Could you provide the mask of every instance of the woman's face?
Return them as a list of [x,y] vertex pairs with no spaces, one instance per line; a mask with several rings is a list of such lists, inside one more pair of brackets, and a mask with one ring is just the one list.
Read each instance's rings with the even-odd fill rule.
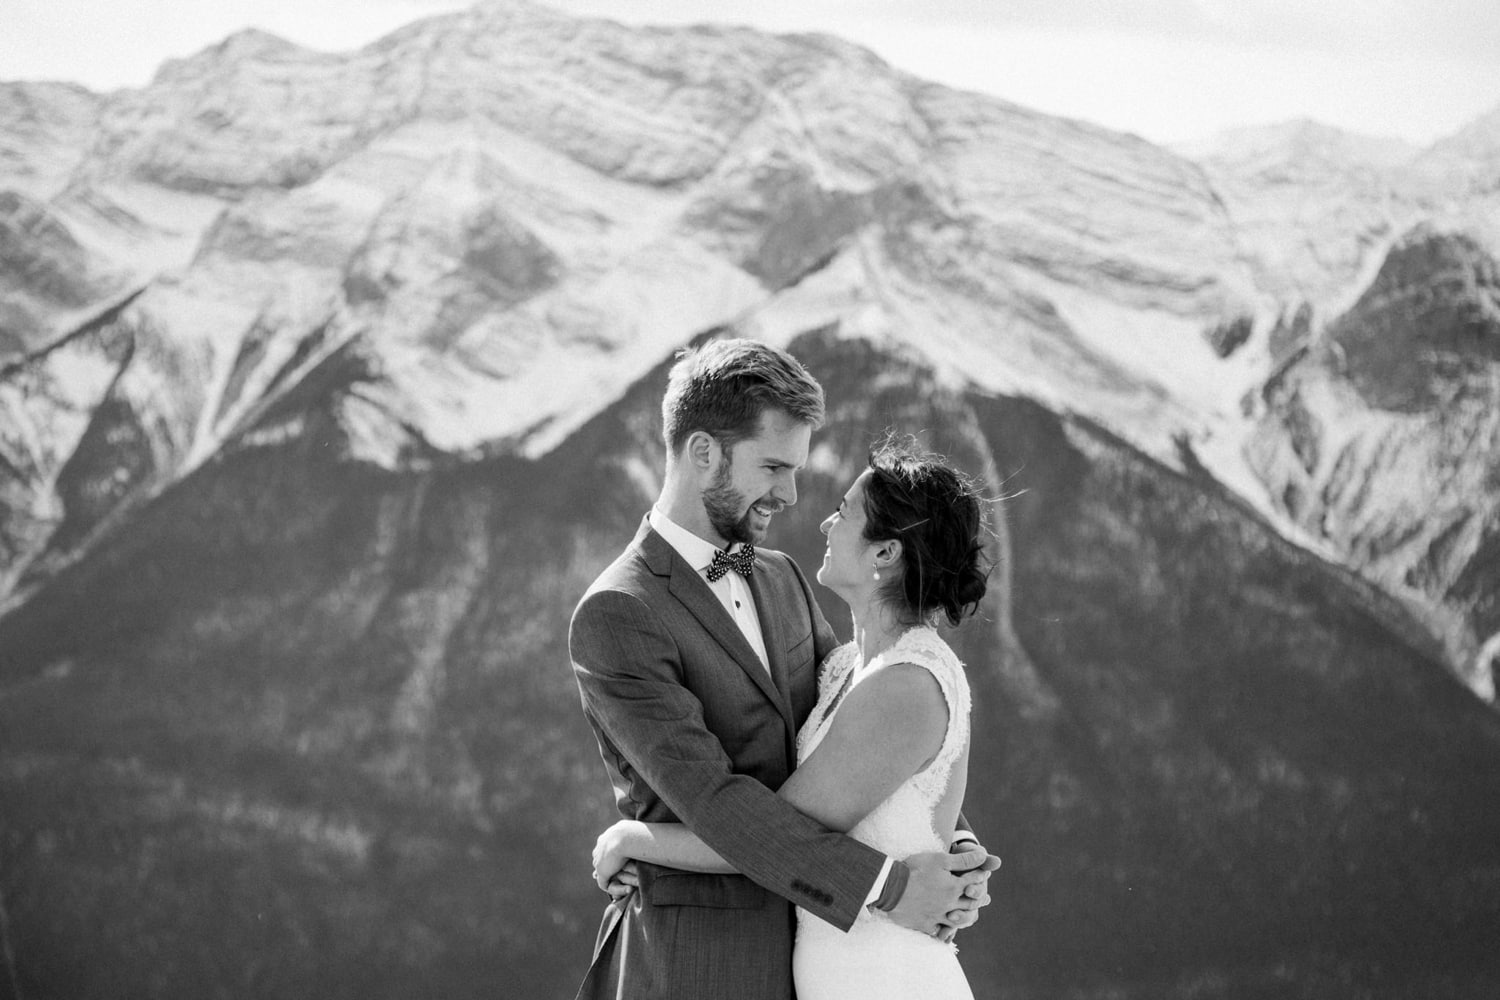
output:
[[815,577],[820,583],[842,594],[857,586],[874,583],[874,544],[865,540],[863,536],[866,520],[864,505],[865,487],[870,474],[866,469],[845,493],[836,511],[821,523],[820,529],[828,540],[823,562]]

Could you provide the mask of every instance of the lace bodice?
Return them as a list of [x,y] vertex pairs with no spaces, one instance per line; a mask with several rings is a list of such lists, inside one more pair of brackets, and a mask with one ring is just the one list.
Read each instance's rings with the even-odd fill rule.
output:
[[892,646],[866,664],[860,664],[858,647],[852,643],[839,647],[827,658],[819,679],[819,698],[797,738],[798,764],[806,760],[826,735],[847,691],[884,664],[908,662],[926,669],[937,679],[948,707],[948,726],[936,757],[923,769],[911,777],[850,831],[852,837],[895,857],[946,848],[946,836],[935,828],[935,813],[949,785],[955,765],[969,741],[970,692],[961,662],[932,627],[918,627],[907,630]]

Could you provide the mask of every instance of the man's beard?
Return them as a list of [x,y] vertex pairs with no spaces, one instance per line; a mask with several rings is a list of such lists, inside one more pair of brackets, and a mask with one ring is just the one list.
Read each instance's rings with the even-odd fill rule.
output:
[[[764,536],[764,530],[751,523],[752,512],[745,496],[734,488],[731,482],[731,460],[726,452],[725,460],[716,474],[714,480],[701,494],[704,507],[712,526],[719,536],[731,543],[759,544]],[[781,505],[769,501],[763,505],[779,511]]]

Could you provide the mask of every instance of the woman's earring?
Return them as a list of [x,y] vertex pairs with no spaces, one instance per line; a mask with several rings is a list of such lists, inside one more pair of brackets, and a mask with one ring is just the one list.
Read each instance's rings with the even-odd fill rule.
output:
[[878,569],[876,569],[873,574],[873,579],[877,581],[881,579],[881,575]]

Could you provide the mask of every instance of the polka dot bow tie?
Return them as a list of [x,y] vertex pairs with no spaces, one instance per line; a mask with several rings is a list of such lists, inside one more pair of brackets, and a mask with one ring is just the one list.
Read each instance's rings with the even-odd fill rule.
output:
[[748,579],[753,571],[755,560],[755,553],[753,545],[745,544],[738,551],[730,553],[720,550],[715,551],[710,565],[707,571],[707,579],[714,583],[731,570]]

